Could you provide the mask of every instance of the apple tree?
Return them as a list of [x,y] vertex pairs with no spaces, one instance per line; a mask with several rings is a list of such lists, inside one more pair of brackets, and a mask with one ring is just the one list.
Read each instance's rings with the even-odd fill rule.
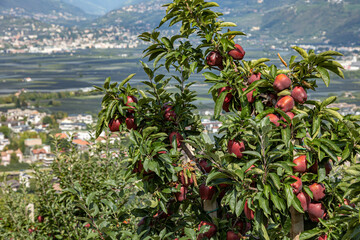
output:
[[[137,233],[129,236],[145,239],[239,239],[243,237],[250,239],[340,239],[345,230],[332,222],[339,205],[344,204],[344,191],[338,188],[342,176],[334,175],[332,168],[340,167],[345,163],[356,164],[359,147],[359,131],[358,118],[350,115],[343,116],[329,104],[336,102],[336,96],[320,101],[308,99],[307,91],[316,91],[318,79],[323,81],[327,87],[330,83],[330,71],[343,78],[342,67],[335,59],[341,53],[328,51],[317,54],[312,49],[307,52],[299,47],[293,47],[298,56],[292,56],[287,62],[278,55],[284,67],[266,64],[270,59],[244,60],[245,52],[236,37],[245,34],[228,28],[237,27],[234,23],[218,20],[223,14],[213,11],[219,4],[200,0],[175,0],[163,6],[167,8],[165,17],[154,31],[142,33],[139,37],[150,45],[143,51],[147,63],[141,62],[149,80],[143,81],[146,89],[133,89],[128,82],[133,74],[119,84],[106,81],[103,88],[97,87],[97,91],[104,91],[104,97],[97,127],[98,135],[107,126],[113,131],[129,130],[131,142],[128,154],[128,179],[137,178],[138,187],[151,194],[151,205],[134,210],[134,215],[142,218],[138,224]],[[223,123],[218,136],[212,141],[204,132],[194,104],[196,93],[192,87],[192,77],[201,72],[206,82],[211,85],[209,91],[215,102],[214,117]],[[174,36],[162,36],[160,29],[165,24],[181,30]],[[174,83],[177,91],[167,91]]]

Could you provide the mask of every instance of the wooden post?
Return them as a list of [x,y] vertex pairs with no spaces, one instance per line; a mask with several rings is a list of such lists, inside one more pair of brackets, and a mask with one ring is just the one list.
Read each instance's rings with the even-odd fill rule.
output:
[[28,204],[26,207],[26,215],[27,213],[31,222],[34,222],[35,218],[34,209],[34,204]]
[[300,239],[300,235],[304,230],[304,223],[303,214],[298,212],[292,207],[290,207],[291,219],[291,225],[290,238],[293,240],[298,240]]
[[204,205],[204,211],[208,212],[210,217],[214,219],[215,218],[217,218],[217,213],[216,208],[217,210],[217,204],[216,199],[213,198],[212,200],[205,200],[203,201]]

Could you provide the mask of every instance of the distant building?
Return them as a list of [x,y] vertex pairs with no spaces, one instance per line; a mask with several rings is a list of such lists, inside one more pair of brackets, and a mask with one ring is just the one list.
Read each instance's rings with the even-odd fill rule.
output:
[[71,142],[81,151],[85,151],[89,149],[90,143],[86,141],[79,139],[75,139]]
[[44,164],[42,165],[46,167],[50,166],[55,159],[55,156],[52,152],[51,154],[50,146],[48,146],[46,145],[39,149],[35,149],[31,150],[30,155],[31,162],[41,162]]
[[24,142],[25,146],[30,147],[38,146],[42,145],[42,139],[38,138],[34,139],[26,139]]
[[22,152],[21,152],[19,148],[18,150],[15,151],[11,150],[1,152],[1,165],[6,166],[10,164],[11,159],[11,155],[14,153],[16,153],[16,157],[17,156],[20,163],[24,160]]

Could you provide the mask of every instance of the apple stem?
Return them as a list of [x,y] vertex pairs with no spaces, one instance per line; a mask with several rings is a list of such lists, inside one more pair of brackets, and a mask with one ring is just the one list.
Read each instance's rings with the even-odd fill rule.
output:
[[300,239],[300,235],[304,230],[304,223],[303,214],[298,212],[291,206],[290,208],[291,218],[291,223],[290,238],[293,240],[298,240]]

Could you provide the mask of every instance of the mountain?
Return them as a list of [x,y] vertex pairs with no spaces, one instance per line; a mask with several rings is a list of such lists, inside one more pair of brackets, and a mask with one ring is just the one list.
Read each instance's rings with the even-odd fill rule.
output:
[[125,6],[140,3],[143,1],[141,0],[120,0],[122,1],[114,0],[62,0],[65,2],[73,5],[80,8],[88,14],[103,15],[112,10]]
[[[218,1],[221,7],[218,10],[224,13],[223,20],[235,22],[239,29],[247,33],[250,37],[260,38],[289,40],[293,42],[298,40],[302,42],[326,42],[334,44],[360,44],[360,2],[357,0],[278,0],[243,0],[239,1],[227,0]],[[164,3],[169,2],[169,0],[154,0],[142,1],[139,5],[133,0],[131,7],[127,6],[111,11],[103,16],[98,18],[92,22],[92,26],[104,27],[115,26],[129,28],[127,29],[138,31],[150,30],[158,25],[164,14],[164,9],[159,6]]]
[[79,8],[67,3],[63,2],[59,0],[0,0],[0,15],[9,15],[19,17],[33,18],[37,20],[41,20],[45,22],[51,22],[59,24],[66,24],[70,22],[78,22],[87,20],[91,16]]

